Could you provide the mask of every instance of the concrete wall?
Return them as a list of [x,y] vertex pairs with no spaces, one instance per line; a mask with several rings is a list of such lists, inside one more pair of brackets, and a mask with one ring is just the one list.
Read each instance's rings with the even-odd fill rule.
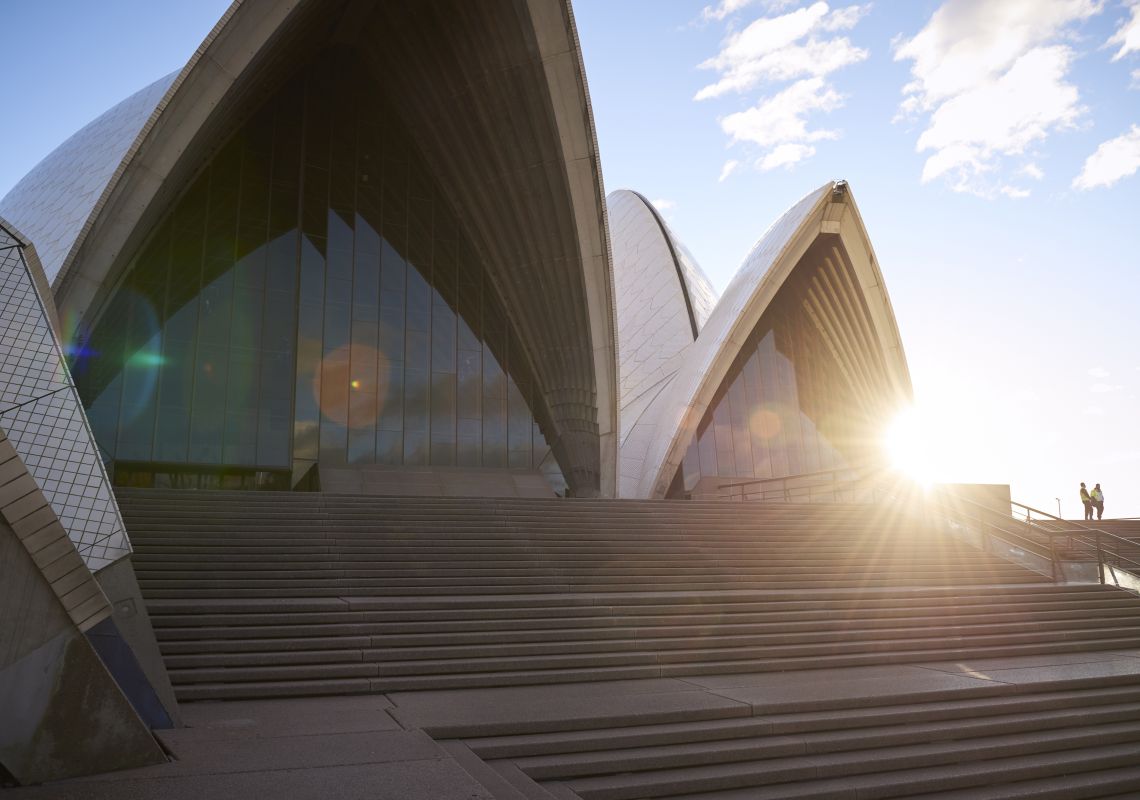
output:
[[26,784],[164,762],[166,757],[83,633],[110,620],[110,605],[10,444],[0,430],[0,763],[19,783]]

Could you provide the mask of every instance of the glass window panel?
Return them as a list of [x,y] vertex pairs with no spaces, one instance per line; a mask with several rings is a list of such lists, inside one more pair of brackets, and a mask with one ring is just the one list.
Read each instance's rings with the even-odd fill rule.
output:
[[733,448],[735,459],[735,474],[740,477],[753,477],[753,462],[751,450],[751,439],[747,421],[747,405],[745,383],[742,376],[738,376],[732,384],[725,400],[729,406],[732,432]]
[[225,464],[255,464],[257,457],[257,425],[259,357],[258,351],[234,348],[229,350],[229,360],[226,393],[224,442],[223,453]]
[[700,471],[702,478],[718,476],[717,459],[714,425],[708,423],[699,434],[699,449]]
[[430,324],[431,298],[431,289],[419,268],[409,263],[407,267],[406,302],[406,323],[408,331],[428,331]]
[[427,432],[408,430],[404,434],[404,465],[427,465],[429,456]]
[[406,368],[404,374],[404,430],[409,431],[428,431],[428,413],[429,375],[426,370]]
[[[103,312],[87,344],[109,356],[76,358],[75,371],[99,440],[117,459],[292,470],[293,461],[533,467],[539,460],[555,484],[562,480],[529,410],[533,381],[507,360],[513,330],[476,251],[463,234],[449,201],[366,69],[346,69],[341,56],[320,56],[252,115],[187,186],[124,277],[123,289]],[[140,469],[132,480],[153,482],[155,473],[180,484],[259,487],[252,473],[201,473],[164,467]]]
[[327,418],[323,416],[320,425],[320,438],[319,459],[321,463],[333,465],[341,465],[347,463],[347,443],[348,427],[346,423]]
[[432,384],[430,400],[431,408],[431,437],[433,442],[444,442],[453,445],[456,439],[456,392],[455,375],[448,373],[432,373]]
[[457,378],[457,415],[462,419],[477,420],[481,417],[482,409],[482,388],[481,384],[482,362],[482,354],[478,351],[459,351]]
[[430,363],[430,338],[427,332],[408,328],[406,333],[404,359],[409,369],[427,370]]
[[349,463],[373,463],[375,459],[376,431],[375,427],[377,398],[374,392],[354,391],[350,394],[349,421],[348,457]]
[[401,431],[379,430],[376,435],[376,463],[388,465],[400,465],[403,461],[403,435]]
[[454,374],[456,370],[456,319],[454,311],[448,306],[438,303],[432,309],[432,322],[431,335],[432,339],[431,368],[433,372],[445,372]]
[[193,406],[190,440],[189,461],[197,463],[221,463],[223,452],[223,437],[225,414],[226,382],[228,367],[227,347],[201,345],[198,349],[194,383]]

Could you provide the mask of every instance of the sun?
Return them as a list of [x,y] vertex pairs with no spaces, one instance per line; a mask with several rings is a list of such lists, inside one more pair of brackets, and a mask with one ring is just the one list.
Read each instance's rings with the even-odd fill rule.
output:
[[887,429],[884,439],[884,445],[892,467],[908,478],[925,487],[932,485],[934,476],[933,450],[929,433],[919,413],[914,408],[908,408],[898,414]]

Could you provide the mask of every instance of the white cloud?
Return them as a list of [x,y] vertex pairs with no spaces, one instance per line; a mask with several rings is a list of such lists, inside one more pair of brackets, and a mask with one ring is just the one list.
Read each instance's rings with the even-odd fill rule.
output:
[[1132,89],[1140,89],[1140,69],[1136,69],[1131,72],[1131,79],[1132,81],[1129,88]]
[[1129,0],[1128,5],[1130,9],[1131,18],[1123,19],[1114,35],[1108,39],[1105,46],[1110,47],[1120,45],[1119,50],[1113,55],[1111,60],[1115,62],[1132,52],[1140,52],[1140,0]]
[[720,21],[732,14],[751,4],[755,0],[722,0],[717,6],[707,6],[702,9],[701,18],[706,21]]
[[[722,21],[727,17],[755,3],[757,0],[723,0],[715,6],[707,6],[702,9],[701,18],[704,22],[715,21]],[[800,0],[763,0],[763,4],[769,12],[778,12],[789,6],[796,4]]]
[[739,160],[731,159],[726,161],[718,178],[718,182],[723,182],[735,171],[740,164]]
[[[851,30],[870,11],[870,3],[856,4],[835,8],[820,0],[781,14],[790,0],[767,0],[764,4],[770,15],[759,17],[736,32],[730,27],[718,53],[700,64],[699,68],[717,71],[717,80],[701,88],[694,96],[695,101],[711,100],[729,93],[746,93],[761,85],[776,84],[750,107],[719,118],[721,128],[730,138],[730,145],[742,144],[749,151],[744,159],[733,159],[724,165],[719,180],[723,181],[744,161],[764,170],[793,166],[816,153],[814,142],[838,138],[839,131],[809,125],[809,117],[816,112],[829,112],[842,106],[845,99],[826,78],[846,66],[865,60],[869,53],[838,32]],[[725,0],[706,9],[711,18],[722,19],[734,9],[743,8],[755,0]]]
[[818,2],[777,17],[760,17],[742,30],[727,37],[717,55],[701,63],[699,68],[719,71],[719,79],[698,91],[693,99],[702,100],[718,97],[729,92],[744,92],[765,81],[785,81],[807,76],[824,76],[868,57],[868,51],[855,46],[845,37],[819,38],[817,34],[849,29],[869,10],[869,6],[854,5],[832,11],[826,2]]
[[895,45],[895,60],[910,60],[912,80],[904,86],[899,117],[929,115],[927,126],[919,138],[916,150],[929,153],[922,174],[923,183],[942,177],[956,190],[988,195],[1002,191],[1003,182],[995,176],[1004,157],[1022,155],[1031,143],[1042,141],[1055,131],[1072,127],[1084,112],[1077,88],[1066,80],[1075,53],[1065,44],[1075,25],[1100,11],[1104,0],[945,0],[918,34]]
[[1098,366],[1088,370],[1088,375],[1095,378],[1105,378],[1109,377],[1111,373],[1103,367]]
[[1044,171],[1035,163],[1031,162],[1024,165],[1018,173],[1035,180],[1040,180],[1044,178]]
[[659,198],[651,201],[652,205],[662,212],[674,209],[676,207],[676,203],[670,199]]
[[1140,167],[1140,125],[1133,124],[1128,132],[1100,144],[1095,152],[1087,158],[1081,172],[1071,183],[1074,188],[1084,190],[1100,187],[1108,187],[1120,180],[1135,174]]
[[1094,405],[1090,405],[1086,407],[1084,412],[1086,415],[1099,416],[1103,416],[1105,413],[1104,409],[1100,406]]
[[1013,199],[1023,199],[1030,196],[1030,190],[1010,185],[1004,185],[999,188],[1000,194]]
[[744,111],[731,114],[721,120],[722,130],[731,136],[733,142],[746,141],[770,148],[786,143],[807,142],[838,138],[838,132],[830,130],[808,130],[806,116],[813,111],[830,111],[842,105],[842,97],[819,77],[799,81],[773,96],[763,99],[755,106]]
[[760,161],[759,168],[763,171],[768,171],[782,166],[790,169],[791,167],[815,154],[815,146],[795,143],[785,143],[777,146]]
[[1122,386],[1113,384],[1099,383],[1095,383],[1089,387],[1089,391],[1093,393],[1106,393],[1118,391],[1123,388]]

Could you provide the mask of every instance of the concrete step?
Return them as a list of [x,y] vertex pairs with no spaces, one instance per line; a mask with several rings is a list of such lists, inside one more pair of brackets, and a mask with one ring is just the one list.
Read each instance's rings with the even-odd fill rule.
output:
[[[795,756],[834,753],[908,745],[918,742],[943,742],[998,736],[1133,722],[1140,719],[1140,702],[1076,708],[1052,709],[961,719],[939,719],[929,713],[917,714],[915,720],[889,725],[837,729],[829,726],[820,730],[781,735],[763,732],[748,736],[661,745],[632,744],[625,748],[544,755],[514,756],[513,762],[534,780],[562,780],[589,776],[671,769]],[[471,749],[482,753],[476,741]]]
[[[888,797],[895,793],[945,790],[944,772],[931,768],[955,765],[958,786],[990,783],[993,773],[993,760],[1025,758],[1034,766],[1018,777],[1037,778],[1074,771],[1073,762],[1093,760],[1099,766],[1134,766],[1136,761],[1106,759],[1107,754],[1140,756],[1140,728],[1135,721],[971,738],[963,741],[933,742],[845,752],[825,753],[708,765],[658,769],[571,779],[566,782],[584,800],[635,800],[639,798],[671,797],[728,789],[738,789],[824,779],[848,779],[862,775],[875,775],[875,780],[859,790],[859,797]],[[1055,755],[1057,760],[1039,758],[1045,754]],[[1012,764],[1001,771],[1008,775]]]
[[1001,689],[981,695],[950,691],[947,699],[898,704],[898,698],[892,698],[887,704],[847,707],[833,701],[827,710],[768,714],[761,717],[735,717],[641,725],[635,720],[628,725],[603,728],[526,731],[534,725],[517,726],[524,732],[472,737],[478,731],[434,731],[435,735],[462,736],[469,747],[483,759],[515,759],[550,755],[633,750],[649,747],[732,740],[763,735],[786,736],[825,731],[842,731],[917,723],[926,724],[941,721],[1000,719],[1008,715],[1061,712],[1082,713],[1086,709],[1140,704],[1140,685],[1108,685],[1096,679],[1073,680],[1069,689],[1013,693]]

